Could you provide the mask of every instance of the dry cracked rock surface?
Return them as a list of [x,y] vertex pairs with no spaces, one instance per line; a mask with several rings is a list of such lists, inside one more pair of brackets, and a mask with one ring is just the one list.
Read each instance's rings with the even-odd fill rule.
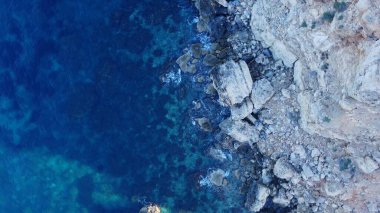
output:
[[[380,8],[380,0],[345,0],[340,1],[324,0],[237,0],[233,1],[217,0],[194,0],[200,16],[197,27],[200,32],[206,32],[215,37],[214,42],[215,49],[208,53],[210,58],[215,58],[211,75],[212,83],[205,91],[217,91],[218,102],[230,109],[231,115],[218,125],[225,136],[210,149],[210,153],[215,159],[239,167],[232,167],[231,175],[226,175],[223,170],[217,169],[210,173],[215,187],[228,188],[227,178],[241,180],[241,188],[236,189],[245,195],[244,205],[248,211],[256,212],[264,211],[270,203],[282,207],[289,207],[289,211],[298,212],[380,212],[380,206]],[[241,154],[246,149],[257,150],[261,157],[259,160],[248,154]]]

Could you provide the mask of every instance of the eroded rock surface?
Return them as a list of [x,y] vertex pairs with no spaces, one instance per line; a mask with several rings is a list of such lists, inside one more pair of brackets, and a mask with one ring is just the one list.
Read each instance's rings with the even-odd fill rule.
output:
[[[219,124],[222,133],[215,145],[220,152],[210,151],[210,155],[229,166],[233,164],[236,168],[228,178],[228,182],[240,181],[241,186],[227,189],[238,191],[243,190],[246,194],[245,207],[251,211],[266,211],[265,200],[269,199],[279,206],[289,208],[294,212],[378,212],[380,208],[380,188],[378,184],[380,180],[380,94],[379,6],[380,1],[359,0],[349,1],[308,0],[304,1],[286,0],[238,0],[227,2],[228,14],[224,9],[220,14],[219,21],[224,19],[223,29],[217,29],[216,33],[223,32],[222,36],[214,40],[223,44],[223,48],[216,51],[224,52],[228,50],[216,65],[215,71],[212,75],[213,84],[219,96],[219,104],[229,108],[231,115]],[[221,11],[220,8],[211,11],[206,9],[201,13],[202,20],[197,26],[206,31],[214,28],[204,24],[209,20],[206,14]],[[219,1],[211,1],[217,6],[227,9]],[[198,7],[212,0],[198,1]],[[212,90],[209,85],[206,91]]]
[[251,145],[257,142],[259,138],[259,132],[255,127],[251,125],[247,122],[240,120],[234,120],[231,118],[229,118],[225,120],[219,125],[222,130],[223,131],[230,136],[236,140],[242,143],[247,143]]
[[255,82],[254,83],[251,96],[252,101],[254,104],[254,108],[257,110],[261,109],[264,105],[274,94],[274,90],[270,82],[266,79],[262,79]]
[[214,85],[219,94],[220,102],[228,106],[231,106],[237,104],[242,103],[244,99],[250,95],[252,88],[253,82],[250,74],[249,69],[245,61],[240,60],[239,62],[234,62],[233,60],[229,60],[223,64],[218,67],[217,70],[212,77]]
[[247,195],[247,198],[245,204],[246,208],[253,212],[257,212],[261,210],[264,206],[270,193],[270,189],[261,184],[253,184],[250,189]]
[[294,67],[294,79],[300,90],[298,98],[301,111],[301,126],[310,133],[317,133],[323,136],[351,141],[366,141],[380,140],[380,109],[379,105],[380,97],[380,61],[380,47],[379,34],[380,24],[379,20],[380,12],[378,0],[372,1],[365,0],[357,1],[327,2],[307,1],[303,2],[290,0],[278,1],[257,0],[252,8],[251,29],[257,39],[272,50],[274,57],[280,59],[289,67]]

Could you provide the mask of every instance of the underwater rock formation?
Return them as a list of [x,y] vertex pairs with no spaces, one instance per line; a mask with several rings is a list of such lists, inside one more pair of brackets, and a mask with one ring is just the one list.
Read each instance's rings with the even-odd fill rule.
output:
[[144,207],[140,209],[139,213],[161,213],[160,207],[156,205],[150,204],[151,205],[144,206]]

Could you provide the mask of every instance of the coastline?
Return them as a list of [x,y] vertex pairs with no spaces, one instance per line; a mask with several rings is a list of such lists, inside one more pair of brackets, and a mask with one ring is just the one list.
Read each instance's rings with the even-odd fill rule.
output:
[[[195,44],[182,56],[177,61],[182,71],[194,75],[197,83],[204,83],[205,93],[212,96],[215,101],[230,112],[218,126],[217,130],[209,127],[215,123],[206,117],[196,118],[194,123],[204,131],[219,135],[207,153],[221,163],[220,168],[211,169],[200,181],[201,185],[219,189],[237,201],[249,211],[253,212],[264,211],[296,212],[365,211],[373,211],[380,199],[376,194],[378,187],[370,188],[379,177],[377,150],[378,143],[365,143],[366,138],[353,142],[342,127],[338,134],[331,119],[336,119],[335,115],[321,108],[318,112],[322,118],[313,126],[305,121],[311,112],[305,113],[305,105],[314,106],[303,97],[305,86],[315,90],[323,87],[323,80],[313,78],[313,71],[310,75],[300,70],[301,62],[312,67],[314,63],[322,63],[321,70],[325,72],[329,70],[327,63],[334,64],[323,51],[319,52],[322,61],[308,61],[288,45],[287,41],[270,41],[278,28],[268,29],[276,26],[293,29],[294,23],[278,20],[290,10],[294,13],[290,18],[297,17],[298,8],[317,7],[323,12],[331,8],[339,14],[329,22],[342,20],[344,15],[337,16],[347,10],[350,14],[362,6],[344,3],[307,3],[303,5],[292,1],[272,2],[255,1],[193,0],[199,12],[197,23],[198,32],[208,36],[206,40],[209,44]],[[313,20],[309,31],[324,30],[329,24],[321,13],[318,22]],[[197,68],[200,63],[211,70],[208,77],[199,78]],[[369,195],[361,198],[354,198],[356,189],[366,185]],[[278,14],[264,13],[266,4],[277,10]],[[296,24],[295,28],[305,31],[306,24]],[[372,151],[354,153],[355,147]],[[274,22],[265,26],[263,16]],[[349,199],[355,199],[360,205],[353,206]],[[369,128],[376,128],[377,123],[371,123]],[[333,56],[339,48],[330,50]],[[337,83],[331,82],[331,89]],[[332,66],[330,72],[336,72]],[[350,134],[361,134],[359,131]],[[332,78],[331,74],[326,78]]]

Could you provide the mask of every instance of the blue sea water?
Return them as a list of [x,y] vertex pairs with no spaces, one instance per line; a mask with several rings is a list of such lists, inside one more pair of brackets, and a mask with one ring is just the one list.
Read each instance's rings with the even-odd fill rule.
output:
[[[198,39],[193,23],[195,13],[190,1],[184,0],[19,0],[1,0],[0,10],[0,178],[2,186],[0,190],[0,212],[137,212],[143,205],[151,202],[159,204],[172,212],[216,212],[225,205],[223,195],[214,190],[199,187],[199,177],[216,164],[205,155],[213,137],[201,131],[191,123],[192,100],[199,98],[201,92],[193,88],[191,77],[178,72],[175,61],[185,47]],[[161,82],[160,76],[170,73],[174,78],[169,83]]]

